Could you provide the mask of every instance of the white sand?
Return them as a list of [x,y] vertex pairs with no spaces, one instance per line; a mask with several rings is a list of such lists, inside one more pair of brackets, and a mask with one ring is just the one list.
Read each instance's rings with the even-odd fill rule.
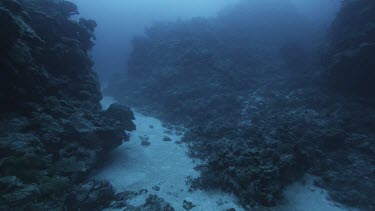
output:
[[310,176],[306,176],[303,180],[305,181],[305,185],[301,182],[296,182],[287,188],[284,193],[286,200],[285,204],[274,209],[280,211],[342,211],[349,210],[353,211],[357,209],[346,208],[338,204],[333,203],[328,199],[328,195],[326,191],[322,189],[317,187],[313,184],[315,179],[314,177]]
[[[200,174],[194,169],[194,163],[186,154],[187,149],[185,145],[179,145],[173,142],[180,140],[182,136],[174,135],[169,135],[165,133],[166,129],[162,127],[161,122],[155,118],[147,117],[135,112],[137,130],[131,133],[130,141],[117,148],[112,154],[110,162],[96,174],[95,178],[103,178],[109,180],[118,192],[127,190],[138,191],[146,188],[149,192],[133,199],[130,203],[133,205],[142,205],[149,194],[155,194],[163,198],[173,206],[177,211],[184,210],[182,206],[184,199],[192,202],[197,206],[191,210],[195,210],[210,211],[219,211],[234,208],[239,211],[243,209],[236,204],[236,197],[219,191],[212,192],[200,191],[188,192],[189,186],[186,182],[188,176],[196,177]],[[271,210],[290,211],[338,211],[349,210],[335,205],[328,200],[325,191],[315,187],[309,179],[306,184],[296,183],[292,185],[284,192],[287,199],[285,204]],[[139,137],[144,135],[148,135],[151,145],[146,147],[141,145],[141,141]],[[110,104],[114,102],[113,98],[109,97],[105,97],[102,102],[103,109],[108,108]],[[170,142],[163,141],[164,135],[169,137],[173,140]],[[153,190],[154,185],[160,187],[159,191]],[[149,128],[151,124],[154,128]]]
[[[131,201],[132,205],[142,205],[149,194],[156,194],[172,205],[177,210],[183,210],[183,200],[187,200],[192,202],[197,206],[191,210],[225,210],[231,208],[238,210],[243,210],[235,203],[236,199],[234,196],[220,192],[195,191],[191,193],[188,191],[190,187],[186,182],[188,176],[196,177],[200,174],[194,168],[195,166],[192,160],[186,154],[187,146],[174,143],[180,140],[182,136],[174,135],[169,135],[164,132],[168,129],[163,128],[160,121],[151,117],[147,117],[135,112],[137,131],[131,133],[130,141],[123,144],[112,153],[111,161],[102,169],[97,173],[96,177],[109,180],[118,192],[127,190],[138,191],[142,189],[148,189],[148,193],[140,196]],[[141,141],[139,137],[145,135],[149,136],[150,146],[142,146]],[[104,110],[109,106],[113,99],[111,98],[104,98],[102,102]],[[166,136],[170,137],[173,141],[167,142],[162,140]],[[159,191],[153,190],[154,185],[160,187]],[[149,128],[151,124],[154,128]]]

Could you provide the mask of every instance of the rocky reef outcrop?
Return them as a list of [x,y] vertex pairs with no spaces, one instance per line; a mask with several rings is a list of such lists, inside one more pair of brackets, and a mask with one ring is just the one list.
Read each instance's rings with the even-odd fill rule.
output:
[[330,41],[328,53],[328,61],[331,80],[335,88],[344,93],[348,94],[365,96],[374,98],[375,94],[374,93],[375,87],[374,83],[375,77],[375,63],[374,59],[375,51],[375,2],[370,0],[358,0],[350,1],[348,0],[343,2],[343,6],[334,23],[330,35]]
[[[268,8],[267,1],[252,4],[245,1],[238,6],[223,12],[219,17],[211,19],[198,19],[155,25],[146,32],[147,36],[136,38],[133,43],[134,50],[131,55],[127,72],[117,75],[111,83],[108,91],[115,95],[119,100],[144,109],[169,121],[178,121],[190,129],[185,135],[184,141],[190,144],[190,156],[203,159],[204,163],[199,166],[201,177],[192,182],[193,188],[219,188],[236,194],[245,208],[252,210],[262,207],[272,207],[281,201],[284,188],[307,173],[319,176],[320,180],[316,183],[328,190],[332,199],[347,205],[367,210],[374,210],[375,180],[374,170],[375,140],[375,111],[373,99],[362,95],[343,95],[332,89],[338,80],[332,81],[331,65],[324,66],[318,60],[321,56],[315,46],[322,46],[322,43],[316,43],[314,31],[322,31],[309,28],[308,22],[304,21],[288,3],[269,0],[279,7]],[[338,28],[338,23],[346,9],[345,4],[332,29]],[[348,66],[347,70],[358,76],[355,68]],[[354,8],[353,13],[363,12],[367,14],[367,10],[358,10]],[[356,87],[346,87],[355,93]],[[373,59],[375,54],[367,54]]]
[[[95,21],[83,19],[75,21],[69,17],[78,13],[77,7],[71,2],[56,0],[1,0],[0,5],[0,67],[1,71],[0,84],[0,190],[0,210],[77,210],[66,206],[68,201],[79,202],[81,210],[96,210],[109,203],[108,198],[114,195],[109,184],[98,181],[79,185],[84,181],[91,170],[104,160],[108,153],[123,142],[124,130],[135,130],[135,125],[131,122],[134,117],[132,111],[125,106],[113,105],[108,111],[102,112],[100,104],[101,96],[99,83],[96,74],[91,70],[92,62],[87,53],[93,45]],[[92,199],[91,195],[97,195],[98,201]],[[79,193],[84,193],[90,197],[85,198]],[[71,202],[70,206],[77,205]]]

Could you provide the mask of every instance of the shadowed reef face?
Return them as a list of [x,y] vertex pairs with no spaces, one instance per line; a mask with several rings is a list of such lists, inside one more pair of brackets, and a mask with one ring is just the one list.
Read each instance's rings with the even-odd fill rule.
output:
[[344,2],[343,6],[338,16],[333,24],[330,36],[330,45],[328,53],[330,74],[334,87],[342,92],[357,95],[366,96],[373,99],[375,94],[374,91],[375,87],[373,82],[375,78],[375,64],[374,60],[375,48],[375,29],[374,25],[375,21],[375,17],[374,13],[375,7],[375,3],[372,1],[361,0],[363,1],[348,1]]
[[[92,62],[87,53],[93,45],[95,21],[82,19],[76,22],[69,19],[70,16],[77,13],[77,7],[68,1],[38,0],[23,1],[3,0],[0,4],[0,20],[2,28],[0,34],[0,67],[2,74],[0,81],[0,101],[2,101],[0,119],[0,210],[42,210],[64,210],[69,203],[70,209],[77,209],[81,206],[98,208],[107,204],[113,196],[113,191],[109,183],[100,181],[89,182],[84,185],[80,184],[86,179],[89,172],[103,160],[110,151],[121,144],[123,140],[123,130],[134,130],[136,126],[132,123],[133,115],[129,108],[118,106],[111,107],[107,112],[102,112],[99,102],[101,98],[100,87],[97,76],[91,69]],[[82,194],[95,194],[97,198],[81,198]]]

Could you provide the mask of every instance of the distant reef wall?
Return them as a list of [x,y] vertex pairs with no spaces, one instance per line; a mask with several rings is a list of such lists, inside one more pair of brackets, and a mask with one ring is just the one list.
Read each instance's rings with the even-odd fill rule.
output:
[[[318,184],[328,190],[331,198],[337,202],[367,210],[375,210],[375,179],[374,175],[375,135],[375,112],[373,98],[363,97],[365,93],[374,94],[371,62],[375,61],[374,54],[370,52],[374,37],[361,29],[372,29],[373,1],[346,1],[333,26],[331,39],[319,42],[315,38],[325,36],[319,30],[302,17],[288,1],[264,0],[260,1],[245,1],[223,12],[216,18],[197,18],[190,20],[156,24],[148,29],[144,36],[134,39],[132,52],[128,64],[127,71],[119,74],[110,82],[108,91],[121,101],[170,121],[177,121],[189,128],[183,140],[190,144],[190,155],[205,160],[198,168],[202,176],[192,182],[193,188],[218,188],[236,194],[245,208],[252,210],[274,206],[281,202],[284,188],[307,173],[320,177]],[[322,65],[321,59],[326,41],[331,45],[329,55],[335,55],[356,48],[361,54],[339,60],[336,65],[329,57],[327,66]],[[334,43],[344,43],[344,48],[340,47]],[[359,89],[359,83],[368,89]]]
[[97,75],[90,69],[93,63],[87,53],[93,45],[95,21],[83,19],[74,22],[69,16],[79,13],[74,3],[62,0],[0,0],[0,67],[1,71],[0,84],[0,200],[0,210],[97,210],[109,203],[114,192],[108,182],[100,181],[93,181],[83,184],[87,178],[88,173],[102,161],[110,151],[120,145],[123,141],[124,130],[134,130],[135,126],[132,121],[134,117],[132,112],[128,107],[117,104],[113,105],[106,111],[102,112],[100,104],[101,96]]

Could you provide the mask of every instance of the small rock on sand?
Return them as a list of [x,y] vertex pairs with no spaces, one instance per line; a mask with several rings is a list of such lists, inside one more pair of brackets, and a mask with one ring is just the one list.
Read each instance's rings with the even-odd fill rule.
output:
[[183,208],[186,210],[190,210],[196,206],[196,204],[195,206],[192,202],[185,200],[183,202]]
[[173,140],[170,138],[171,137],[166,136],[163,138],[163,141],[167,141],[168,142]]

